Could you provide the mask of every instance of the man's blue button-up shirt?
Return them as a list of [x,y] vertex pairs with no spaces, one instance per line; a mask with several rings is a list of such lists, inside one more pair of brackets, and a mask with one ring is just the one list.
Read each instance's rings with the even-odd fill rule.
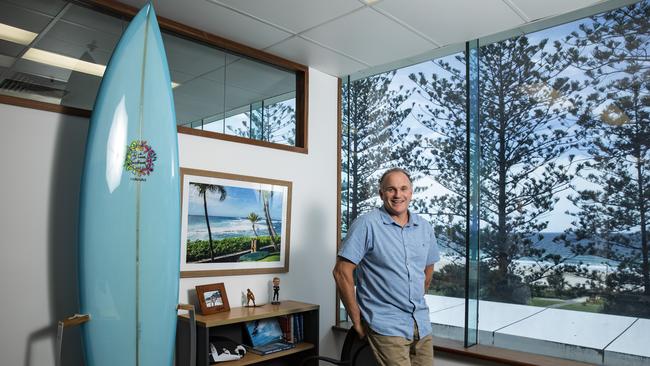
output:
[[409,222],[403,227],[396,223],[382,206],[356,219],[350,228],[338,255],[356,264],[356,294],[362,317],[368,323],[372,330],[382,335],[403,337],[407,339],[413,339],[414,320],[417,322],[420,338],[432,333],[428,307],[424,298],[425,267],[439,261],[439,251],[432,227],[426,220],[409,212]]

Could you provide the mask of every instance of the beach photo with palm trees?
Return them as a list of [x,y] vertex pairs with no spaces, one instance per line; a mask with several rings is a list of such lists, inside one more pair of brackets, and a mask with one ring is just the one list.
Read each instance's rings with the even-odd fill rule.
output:
[[287,198],[287,188],[268,184],[213,177],[195,176],[184,175],[183,190],[183,230],[184,263],[194,265],[257,263],[278,263],[283,259],[285,221]]

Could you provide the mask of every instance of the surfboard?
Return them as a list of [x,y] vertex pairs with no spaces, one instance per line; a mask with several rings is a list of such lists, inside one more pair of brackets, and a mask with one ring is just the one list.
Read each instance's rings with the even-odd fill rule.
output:
[[170,76],[161,36],[153,7],[148,3],[139,12],[126,29],[112,55],[100,86],[90,121],[81,189],[79,228],[79,266],[81,311],[90,315],[90,321],[83,325],[86,366],[172,365],[176,324],[176,306],[178,298],[180,238],[180,193],[177,140],[174,107]]

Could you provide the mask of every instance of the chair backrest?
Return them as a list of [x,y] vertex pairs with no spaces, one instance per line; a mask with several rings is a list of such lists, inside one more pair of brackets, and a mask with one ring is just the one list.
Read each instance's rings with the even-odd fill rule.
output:
[[350,366],[377,366],[378,364],[374,357],[372,350],[366,338],[366,339],[361,340],[354,328],[350,328],[347,333],[342,349],[341,356],[341,360],[350,360]]

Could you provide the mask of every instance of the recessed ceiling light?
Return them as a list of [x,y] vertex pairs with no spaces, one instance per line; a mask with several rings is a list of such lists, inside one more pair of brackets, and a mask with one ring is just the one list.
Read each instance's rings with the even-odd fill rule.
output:
[[[105,65],[98,64],[85,61],[70,57],[47,51],[33,48],[30,48],[22,57],[24,59],[52,66],[58,67],[75,71],[100,77],[103,77],[106,67]],[[171,84],[173,89],[181,84],[172,81]]]
[[1,23],[0,24],[0,38],[7,41],[24,45],[28,45],[35,39],[38,34],[18,28]]
[[21,57],[23,58],[32,61],[57,67],[63,68],[80,72],[101,77],[103,76],[106,66],[89,62],[66,56],[51,52],[33,48],[31,48]]
[[[52,52],[34,48],[30,48],[22,57],[24,59],[44,64],[102,77],[107,66],[77,59],[72,57],[66,56]],[[38,34],[1,23],[0,24],[0,39],[24,45],[31,44]],[[171,82],[172,88],[179,86],[179,83]]]

